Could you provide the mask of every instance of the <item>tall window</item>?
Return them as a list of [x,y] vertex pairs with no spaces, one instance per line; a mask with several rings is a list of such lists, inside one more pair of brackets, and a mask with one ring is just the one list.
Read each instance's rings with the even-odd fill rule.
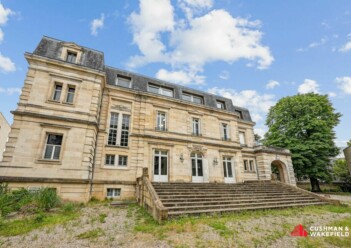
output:
[[253,172],[255,171],[254,160],[250,160],[249,163],[250,166],[249,167],[250,171]]
[[73,103],[75,91],[75,87],[73,86],[69,86],[67,91],[66,102],[69,103]]
[[193,153],[191,154],[192,170],[192,176],[195,177],[202,177],[203,175],[203,164],[202,155],[198,153]]
[[193,118],[192,122],[193,134],[194,135],[199,136],[201,135],[200,124],[200,119],[196,118]]
[[[129,136],[130,115],[115,113],[111,113],[109,130],[108,143],[109,145],[113,145],[128,146]],[[121,114],[121,118],[119,118],[120,116]]]
[[249,160],[245,159],[244,162],[244,170],[247,172],[255,172],[255,164],[254,160]]
[[229,129],[227,124],[226,123],[222,123],[222,133],[223,137],[222,135],[223,140],[229,140],[229,132],[228,128]]
[[225,109],[225,103],[222,101],[217,100],[216,102],[217,108],[221,109]]
[[231,157],[224,156],[223,159],[223,163],[224,177],[233,177],[233,174],[232,161]]
[[128,88],[132,87],[131,86],[131,78],[119,76],[117,76],[116,81],[116,85]]
[[154,93],[166,96],[173,97],[173,90],[168,88],[162,87],[157,85],[151,84],[149,84],[148,87],[148,91]]
[[55,84],[55,86],[52,100],[56,101],[60,101],[62,90],[62,85],[60,84]]
[[70,51],[69,52],[68,50],[67,55],[66,61],[71,63],[75,63],[76,61],[77,55],[78,54]]
[[245,171],[249,171],[249,169],[248,160],[244,160],[244,169]]
[[63,135],[53,134],[48,134],[47,137],[44,155],[44,159],[53,160],[59,160],[60,158],[60,154],[61,150],[62,142]]
[[182,95],[182,99],[188,101],[200,104],[203,104],[203,98],[202,96],[198,96],[187,93],[183,93]]
[[245,137],[245,133],[243,132],[239,132],[239,137],[240,145],[246,145]]
[[166,113],[164,112],[158,111],[157,114],[156,126],[156,130],[162,131],[166,131]]

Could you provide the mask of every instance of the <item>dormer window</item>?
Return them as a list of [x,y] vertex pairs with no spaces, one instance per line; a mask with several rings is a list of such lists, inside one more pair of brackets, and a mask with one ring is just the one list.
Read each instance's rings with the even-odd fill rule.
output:
[[203,97],[201,96],[194,95],[187,93],[183,93],[182,95],[182,99],[188,101],[200,104],[203,104],[204,100],[203,102]]
[[131,88],[131,78],[118,75],[116,78],[115,85],[116,85],[127,88]]
[[235,111],[239,116],[240,119],[243,119],[243,115],[242,111],[236,110]]
[[70,63],[76,63],[77,55],[77,53],[71,51],[67,51],[67,54],[66,61]]
[[225,103],[222,101],[217,100],[216,103],[217,108],[219,109],[223,109],[224,111],[225,107]]
[[174,96],[173,91],[172,89],[167,88],[160,86],[152,84],[148,84],[148,91],[154,93],[166,96],[172,97]]

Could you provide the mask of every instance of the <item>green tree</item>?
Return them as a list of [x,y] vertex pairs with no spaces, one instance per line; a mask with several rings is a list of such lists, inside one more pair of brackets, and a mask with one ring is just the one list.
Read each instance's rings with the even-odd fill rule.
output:
[[333,172],[335,176],[343,182],[347,183],[351,183],[351,176],[345,159],[337,159],[334,163],[333,168]]
[[347,143],[348,148],[350,145],[351,147],[351,138]]
[[326,180],[331,178],[328,169],[330,158],[336,156],[339,151],[334,142],[335,136],[333,129],[339,122],[341,114],[336,112],[326,95],[321,95],[313,93],[284,97],[277,104],[270,109],[266,120],[266,124],[269,128],[264,140],[265,145],[287,148],[291,151],[294,168],[297,177],[308,176],[310,179],[312,191],[317,192],[321,191],[319,185],[318,179]]

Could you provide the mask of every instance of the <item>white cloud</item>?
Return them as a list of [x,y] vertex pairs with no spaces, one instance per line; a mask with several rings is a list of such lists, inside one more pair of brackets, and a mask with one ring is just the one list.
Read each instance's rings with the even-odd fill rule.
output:
[[278,86],[280,85],[280,83],[276,81],[272,80],[270,80],[266,85],[266,89],[273,89]]
[[208,90],[210,93],[223,96],[224,97],[232,99],[234,105],[247,108],[250,110],[251,117],[255,122],[264,120],[265,116],[268,112],[270,107],[275,104],[275,96],[270,94],[264,94],[260,95],[257,91],[253,90],[244,90],[239,92],[233,89],[221,88],[215,87]]
[[21,94],[21,89],[19,88],[1,88],[0,86],[0,93],[4,93],[8,95],[19,94]]
[[339,88],[345,93],[347,94],[351,94],[351,77],[337,77],[336,80],[337,83]]
[[264,138],[264,136],[267,131],[267,129],[265,128],[258,128],[254,127],[254,133],[257,134],[262,138]]
[[10,58],[3,56],[0,52],[0,70],[4,72],[12,72],[16,70],[15,64],[12,62]]
[[166,81],[167,81],[180,84],[203,84],[205,80],[205,77],[203,76],[198,75],[194,72],[181,71],[168,71],[164,69],[160,69],[156,74],[156,78]]
[[98,34],[98,30],[103,28],[104,26],[104,21],[105,17],[103,13],[102,13],[100,18],[98,18],[94,19],[91,23],[91,35],[97,36]]
[[225,71],[223,71],[219,74],[219,78],[224,80],[228,80],[230,77],[230,76],[229,72],[224,70]]
[[[11,10],[12,9],[6,8],[0,2],[0,25],[2,26],[6,25],[10,15],[12,15],[15,13]],[[0,42],[3,41],[4,37],[4,33],[2,29],[0,27]]]
[[351,41],[348,42],[339,49],[340,52],[349,52],[347,51],[351,50]]
[[307,79],[305,79],[303,83],[299,85],[298,89],[298,93],[302,94],[311,93],[319,93],[319,86],[315,80]]
[[328,96],[331,98],[335,97],[338,95],[334,92],[328,92]]
[[[161,62],[171,66],[174,72],[182,71],[194,73],[201,73],[205,64],[217,61],[223,61],[228,63],[232,63],[241,59],[245,59],[257,63],[258,69],[264,69],[270,66],[274,59],[270,51],[269,47],[261,45],[261,41],[263,33],[259,30],[260,22],[238,17],[234,17],[224,10],[209,10],[212,6],[213,2],[204,0],[191,1],[181,0],[178,1],[192,10],[196,9],[207,10],[206,14],[194,17],[186,13],[188,19],[182,19],[174,15],[174,8],[169,0],[140,0],[140,9],[139,13],[133,12],[128,19],[133,31],[133,41],[138,47],[141,54],[130,58],[128,66],[133,67],[142,66],[149,63]],[[184,8],[180,7],[184,12]]]
[[304,52],[310,49],[316,48],[317,47],[322,46],[328,42],[328,37],[325,36],[323,37],[318,41],[313,42],[308,45],[307,47],[303,48],[299,48],[295,51],[300,52]]
[[213,1],[211,0],[178,0],[178,4],[185,14],[187,18],[187,19],[191,19],[196,14],[198,14],[205,10],[210,9],[213,5]]

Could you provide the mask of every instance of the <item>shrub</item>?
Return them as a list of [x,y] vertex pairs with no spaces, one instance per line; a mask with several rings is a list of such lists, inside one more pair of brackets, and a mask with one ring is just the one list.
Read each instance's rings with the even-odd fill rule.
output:
[[44,188],[40,190],[36,193],[36,195],[35,200],[39,208],[43,210],[47,211],[58,206],[60,203],[60,199],[57,194],[55,189],[49,188]]
[[70,213],[68,212],[72,212],[77,208],[77,204],[70,202],[66,202],[68,203],[65,203],[62,207],[63,212]]

